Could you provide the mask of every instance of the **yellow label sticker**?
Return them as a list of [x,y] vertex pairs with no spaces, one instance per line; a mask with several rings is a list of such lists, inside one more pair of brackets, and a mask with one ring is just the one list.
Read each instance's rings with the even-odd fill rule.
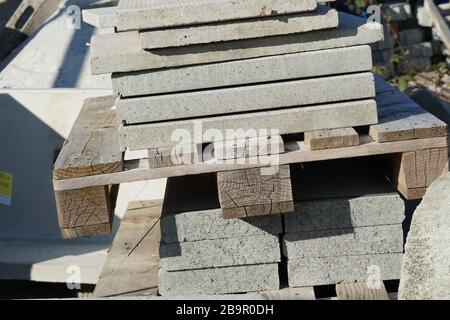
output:
[[0,172],[0,204],[9,205],[11,205],[12,188],[13,184],[13,174],[6,172]]

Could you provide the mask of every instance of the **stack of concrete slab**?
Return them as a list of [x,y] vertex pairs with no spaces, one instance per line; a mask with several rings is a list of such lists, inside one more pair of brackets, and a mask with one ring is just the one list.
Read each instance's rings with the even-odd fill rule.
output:
[[[113,89],[119,98],[115,108],[122,125],[119,129],[122,149],[134,150],[173,146],[180,141],[172,141],[172,133],[177,129],[194,136],[195,123],[201,120],[203,133],[210,129],[217,129],[224,133],[226,129],[278,129],[281,134],[366,125],[377,123],[374,83],[370,48],[367,44],[383,40],[382,26],[329,8],[318,0],[290,1],[282,0],[240,0],[139,1],[121,0],[116,8],[84,12],[85,20],[99,27],[116,27],[117,33],[93,37],[91,43],[91,63],[93,74],[112,73]],[[203,136],[203,142],[210,142],[220,138]]]
[[161,295],[168,296],[190,294],[217,294],[261,291],[278,289],[280,285],[279,281],[278,264],[281,260],[279,238],[282,232],[281,215],[252,218],[226,220],[222,218],[221,211],[218,204],[217,194],[212,192],[214,184],[214,176],[195,176],[199,187],[192,191],[191,178],[183,177],[169,179],[166,191],[163,214],[161,221],[160,267],[159,276],[159,291]]
[[345,163],[339,161],[327,164],[327,168],[322,164],[311,164],[302,169],[291,169],[296,173],[301,184],[296,191],[296,212],[284,215],[283,254],[287,260],[289,287],[324,285],[354,281],[399,279],[402,261],[403,243],[402,223],[405,209],[404,202],[381,173],[363,172],[368,168],[353,162]]
[[447,27],[447,31],[443,30],[445,24],[450,27],[450,3],[443,3],[436,6],[437,10],[433,12],[433,10],[426,2],[424,6],[418,8],[417,16],[419,24],[423,27],[427,28],[431,28],[432,35],[433,39],[437,42],[439,46],[438,49],[439,53],[445,56],[447,64],[450,64],[450,48],[445,45],[450,46],[450,34]]
[[382,14],[382,21],[385,33],[384,40],[382,44],[373,45],[373,59],[374,65],[380,69],[385,80],[394,76],[396,69],[402,73],[412,70],[417,71],[423,71],[428,70],[432,64],[432,59],[438,47],[437,42],[429,40],[427,32],[418,25],[409,3],[401,2],[387,3],[381,5]]

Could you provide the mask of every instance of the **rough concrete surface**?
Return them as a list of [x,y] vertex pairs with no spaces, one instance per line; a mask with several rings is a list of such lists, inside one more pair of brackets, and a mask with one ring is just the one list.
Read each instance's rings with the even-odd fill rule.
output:
[[399,299],[407,300],[412,299],[441,299],[446,300],[450,299],[450,221],[449,217],[450,207],[450,172],[446,174],[434,182],[428,189],[426,194],[414,213],[405,248],[405,254],[401,274],[399,292]]
[[283,216],[285,228],[285,232],[289,233],[296,232],[302,232],[350,228],[372,226],[383,224],[401,224],[404,218],[405,207],[403,199],[396,193],[387,194],[365,195],[358,197],[296,202],[295,212]]
[[[295,287],[298,286],[309,286],[334,284],[342,282],[348,282],[370,280],[390,280],[399,279],[403,253],[395,253],[393,254],[366,255],[339,257],[313,258],[288,260],[288,276],[289,286]],[[381,272],[378,275],[377,271]]]
[[360,227],[352,229],[342,229],[293,233],[288,233],[283,236],[283,253],[288,259],[326,257],[342,257],[354,255],[377,254],[394,253],[403,252],[403,232],[401,223],[394,225],[385,225],[365,227]]
[[175,47],[198,44],[257,38],[318,30],[337,27],[338,25],[338,15],[336,10],[324,6],[320,6],[316,11],[308,13],[301,13],[272,17],[274,16],[253,19],[227,22],[223,23],[168,29],[141,32],[141,46],[145,49],[151,49]]
[[262,264],[255,265],[232,267],[204,269],[181,271],[176,271],[172,272],[160,269],[158,278],[159,282],[159,293],[163,296],[191,294],[214,294],[237,293],[279,289],[278,264]]
[[176,68],[125,73],[113,73],[112,78],[113,88],[116,94],[125,97],[201,89],[267,82],[272,81],[295,79],[368,71],[372,70],[371,51],[369,45],[324,50],[266,57]]
[[217,209],[194,211],[176,214],[165,214],[161,220],[161,238],[164,243],[175,243],[189,241],[196,241],[209,240],[261,235],[276,235],[282,233],[281,218],[279,215],[242,219],[223,219],[220,208]]
[[262,235],[234,238],[176,243],[169,244],[161,243],[160,250],[160,267],[168,271],[213,268],[220,267],[237,266],[280,262],[280,247],[277,235]]
[[[211,142],[224,139],[227,129],[231,130],[244,129],[265,130],[270,133],[272,129],[278,129],[280,134],[296,133],[316,130],[360,126],[378,123],[377,107],[374,100],[355,101],[306,107],[301,107],[241,114],[220,116],[206,118],[138,125],[122,126],[118,129],[122,149],[138,150],[157,147],[173,146],[179,143],[180,136],[184,141],[189,137],[192,141],[201,134],[204,142]],[[221,137],[203,135],[210,129],[221,133]],[[171,138],[175,132],[175,139]]]
[[371,98],[375,97],[375,89],[374,78],[371,72],[365,73],[280,82],[213,90],[197,91],[193,92],[123,99],[117,100],[116,107],[119,122],[130,124],[192,118],[214,115],[292,107],[341,101]]
[[219,21],[235,20],[256,17],[307,11],[314,10],[317,6],[317,0],[304,0],[300,1],[296,0],[190,0],[186,1],[172,0],[120,0],[117,12],[118,17],[117,28],[120,31],[159,28]]
[[365,19],[339,12],[339,27],[334,29],[321,30],[304,33],[224,42],[175,48],[161,49],[145,51],[141,46],[139,32],[135,31],[103,35],[93,37],[91,43],[91,69],[94,74],[135,71],[215,62],[236,60],[276,55],[360,45],[377,42],[383,39],[383,28],[381,24],[375,23],[366,23]]

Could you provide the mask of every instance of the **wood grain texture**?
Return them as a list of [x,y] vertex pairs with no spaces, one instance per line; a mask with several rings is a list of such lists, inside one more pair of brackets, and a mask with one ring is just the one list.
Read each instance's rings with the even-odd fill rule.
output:
[[107,234],[111,233],[112,222],[114,215],[115,204],[118,191],[118,184],[111,187],[107,186],[92,187],[66,191],[56,191],[55,196],[60,230],[62,239],[69,239],[96,235]]
[[440,137],[444,137],[448,135],[448,129],[445,123],[426,111],[404,94],[377,76],[375,76],[375,82],[377,95],[375,99],[377,103],[379,123],[375,125],[370,125],[369,134],[376,142],[387,142],[427,138]]
[[261,169],[257,168],[220,172],[217,173],[217,180],[220,205],[221,205],[223,217],[227,219],[266,215],[284,213],[293,211],[294,207],[289,165],[279,166],[277,173],[273,175],[261,175]]
[[448,154],[449,150],[447,146],[446,148],[437,148],[421,150],[392,155],[390,160],[391,170],[390,178],[393,183],[404,196],[407,200],[422,198],[426,191],[427,187],[431,185],[432,182],[441,176],[444,172],[448,171]]
[[120,147],[114,110],[112,108],[116,99],[113,96],[88,99],[86,100],[74,125],[55,163],[53,173],[53,179],[63,179],[122,171],[122,163],[122,153]]
[[354,146],[359,144],[359,136],[357,132],[352,128],[340,128],[342,129],[320,130],[308,132],[305,132],[304,137],[305,143],[309,146],[311,150],[319,150],[337,148],[347,147]]
[[130,203],[121,223],[111,247],[106,261],[94,291],[94,297],[130,296],[157,295],[158,273],[159,267],[160,219],[162,207],[162,200],[155,201],[139,201],[139,203]]
[[214,146],[214,156],[216,160],[223,160],[245,158],[260,156],[264,155],[279,154],[285,152],[283,138],[278,135],[270,137],[258,137],[245,139],[241,139],[221,141],[217,141],[213,142]]
[[366,282],[344,283],[336,284],[336,292],[338,300],[390,300],[389,296],[382,281],[380,281],[380,285],[381,285],[380,289],[368,289]]
[[171,167],[181,165],[196,164],[201,162],[202,156],[202,144],[198,144],[194,145],[183,146],[178,149],[174,147],[175,148],[158,148],[148,149],[148,154],[149,168]]
[[[115,98],[110,96],[86,100],[74,125],[54,165],[53,176],[55,180],[118,172],[123,169],[123,156],[120,150],[115,114],[112,108]],[[62,238],[66,239],[110,233],[114,214],[115,200],[117,193],[117,187],[109,187],[110,183],[102,186],[83,188],[67,191],[56,191],[55,196],[59,222]]]
[[[245,164],[229,164],[222,161],[212,161],[204,163],[171,167],[153,168],[148,168],[148,159],[136,159],[125,162],[125,170],[117,173],[106,174],[67,179],[68,180],[54,180],[53,183],[54,190],[68,190],[82,188],[86,187],[146,180],[189,175],[225,171],[239,170],[248,168],[265,167],[271,162],[270,156],[262,156],[248,159]],[[360,145],[351,147],[322,150],[312,150],[302,141],[294,141],[285,143],[285,153],[279,154],[278,159],[280,165],[308,162],[370,156],[399,153],[425,149],[430,148],[440,148],[449,146],[449,141],[447,137],[431,138],[381,143],[376,142],[366,135],[360,135]]]

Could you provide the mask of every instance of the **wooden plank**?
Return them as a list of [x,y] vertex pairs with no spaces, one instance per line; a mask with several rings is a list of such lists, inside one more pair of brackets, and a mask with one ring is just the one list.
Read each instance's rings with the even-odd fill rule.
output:
[[285,165],[277,168],[277,172],[272,175],[263,175],[260,168],[255,168],[221,172],[217,172],[217,180],[219,197],[223,218],[227,219],[276,214],[285,213],[294,211],[294,206],[289,165]]
[[305,132],[304,136],[305,142],[310,148],[312,150],[319,150],[337,148],[354,146],[359,144],[359,137],[357,132],[352,128],[340,128],[342,129],[320,130],[309,132]]
[[[227,164],[222,162],[218,163],[213,160],[206,163],[154,169],[148,167],[148,159],[131,160],[124,163],[124,171],[115,173],[105,174],[60,180],[53,180],[54,191],[75,189],[87,187],[155,179],[198,174],[258,167],[265,167],[271,161],[270,156],[257,157],[249,158],[247,164]],[[360,145],[351,147],[340,148],[324,150],[310,150],[308,146],[302,141],[287,142],[285,145],[286,152],[278,156],[279,165],[308,162],[369,156],[399,153],[430,148],[440,148],[449,146],[449,142],[447,137],[443,137],[405,141],[398,141],[382,143],[374,142],[368,135],[360,135]]]
[[56,11],[60,3],[60,0],[23,0],[18,7],[5,26],[4,30],[0,35],[0,42],[2,45],[0,48],[0,60],[1,60],[17,47],[27,36],[29,36],[41,26],[45,21],[49,17]]
[[441,14],[439,10],[433,0],[424,0],[424,7],[427,11],[429,15],[432,20],[433,27],[437,30],[439,38],[444,44],[447,50],[450,50],[450,28],[449,26]]
[[[86,100],[74,125],[54,165],[53,176],[56,180],[122,171],[123,165],[123,156],[120,149],[114,110],[112,108],[115,98],[110,96]],[[67,191],[56,191],[55,196],[59,222],[62,238],[65,239],[110,233],[114,215],[115,199],[118,187],[110,188],[108,183],[104,185]]]
[[423,109],[408,97],[377,76],[375,80],[377,95],[375,99],[377,103],[379,123],[375,125],[370,125],[369,134],[376,142],[388,142],[439,137],[444,137],[448,135],[448,131],[446,123],[437,118]]
[[111,247],[106,261],[94,291],[94,297],[105,297],[129,295],[137,296],[140,295],[157,295],[159,260],[160,226],[159,225],[162,207],[162,200],[134,203],[130,203],[121,223]]
[[391,156],[389,164],[392,170],[388,176],[392,182],[404,196],[407,200],[422,198],[425,193],[428,186],[430,186],[432,182],[441,176],[444,172],[448,171],[448,154],[449,150],[446,146],[445,148],[439,148],[427,149],[396,154]]
[[344,283],[336,284],[336,292],[338,300],[390,300],[389,296],[382,281],[380,281],[380,285],[381,285],[380,289],[368,289],[366,282]]
[[53,178],[57,180],[62,179],[108,173],[121,171],[123,162],[117,131],[117,126],[115,118],[115,113],[112,108],[116,99],[110,95],[106,97],[92,98],[86,100],[76,121],[55,163],[53,173]]
[[171,167],[174,166],[200,163],[202,158],[202,144],[197,144],[195,145],[188,145],[179,147],[169,148],[156,148],[148,149],[149,168]]

